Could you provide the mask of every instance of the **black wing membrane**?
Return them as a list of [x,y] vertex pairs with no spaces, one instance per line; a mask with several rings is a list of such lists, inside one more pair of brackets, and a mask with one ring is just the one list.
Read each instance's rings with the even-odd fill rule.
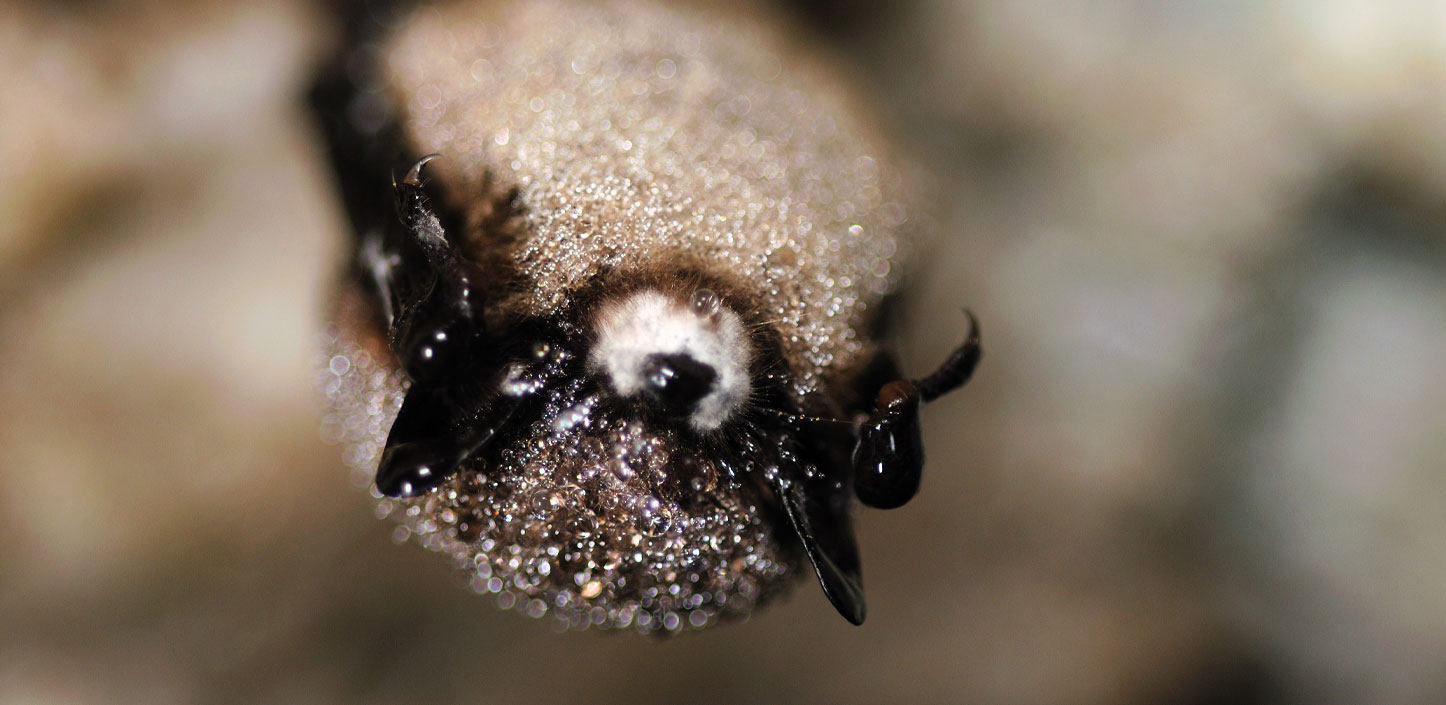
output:
[[867,615],[858,548],[848,510],[849,494],[844,484],[838,480],[824,475],[808,477],[799,472],[796,477],[780,477],[775,487],[789,521],[801,540],[807,556],[819,579],[825,595],[844,618],[856,625],[861,625]]
[[308,96],[317,123],[326,141],[328,157],[337,182],[348,219],[359,242],[377,238],[397,220],[391,176],[408,165],[384,100],[378,94],[359,92],[357,82],[348,70],[345,59],[338,59],[325,69]]
[[393,108],[382,85],[379,38],[413,3],[402,0],[332,0],[326,3],[333,12],[339,31],[336,51],[319,68],[306,98],[328,149],[327,155],[339,185],[342,201],[359,243],[378,236],[398,221],[393,192],[393,176],[404,172],[416,159],[405,150]]

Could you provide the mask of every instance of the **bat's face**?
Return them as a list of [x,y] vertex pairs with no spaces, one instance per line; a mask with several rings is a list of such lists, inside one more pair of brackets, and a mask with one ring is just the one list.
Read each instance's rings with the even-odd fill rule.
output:
[[[399,515],[407,531],[472,574],[474,587],[534,615],[552,613],[568,625],[672,631],[742,616],[789,585],[806,558],[834,606],[854,624],[865,618],[861,574],[850,518],[852,498],[880,508],[900,506],[917,492],[923,462],[919,405],[963,383],[978,358],[977,336],[927,379],[900,380],[867,332],[879,300],[894,284],[901,208],[883,145],[827,68],[752,22],[737,32],[650,4],[488,3],[495,26],[478,21],[482,6],[459,2],[401,25],[395,42],[360,47],[319,84],[316,99],[358,238],[355,265],[337,316],[328,390],[352,467],[373,472],[383,511]],[[423,178],[424,150],[446,155]]]
[[[802,558],[774,484],[814,452],[797,438],[797,416],[787,409],[786,374],[766,327],[699,277],[654,276],[610,277],[595,293],[579,292],[574,306],[544,318],[481,314],[486,304],[471,298],[470,265],[456,255],[426,257],[422,250],[401,249],[371,262],[385,269],[398,296],[354,288],[342,304],[374,315],[344,315],[334,354],[345,360],[345,372],[332,390],[334,406],[351,415],[404,403],[387,433],[386,451],[357,461],[378,468],[378,491],[399,498],[388,506],[437,548],[471,556],[476,589],[496,592],[530,614],[551,613],[570,626],[633,627],[644,631],[697,627],[747,612],[789,584]],[[384,325],[376,309],[392,309],[391,323]]]

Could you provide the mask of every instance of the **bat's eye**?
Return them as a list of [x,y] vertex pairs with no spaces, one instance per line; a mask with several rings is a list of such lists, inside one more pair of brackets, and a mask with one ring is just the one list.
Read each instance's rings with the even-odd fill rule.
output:
[[717,378],[717,373],[712,366],[700,362],[685,354],[651,354],[645,360],[642,367],[643,391],[673,412],[691,413],[698,402],[710,393]]
[[740,318],[710,290],[700,289],[684,302],[656,291],[643,290],[602,304],[596,323],[596,341],[589,355],[589,366],[606,377],[619,396],[644,398],[681,417],[697,431],[710,431],[719,428],[748,400],[751,382],[748,369],[752,349]]

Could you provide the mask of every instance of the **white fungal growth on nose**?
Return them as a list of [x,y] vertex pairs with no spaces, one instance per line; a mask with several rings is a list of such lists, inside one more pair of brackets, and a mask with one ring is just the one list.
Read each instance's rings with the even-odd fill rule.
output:
[[600,309],[596,322],[596,341],[589,356],[589,364],[595,370],[605,373],[616,393],[625,397],[639,394],[647,388],[644,366],[649,356],[657,354],[683,354],[711,367],[716,374],[713,386],[695,405],[688,419],[691,426],[700,431],[716,430],[748,399],[751,382],[748,372],[751,349],[741,318],[721,303],[716,294],[700,288],[686,304],[655,290],[645,290],[606,302]]

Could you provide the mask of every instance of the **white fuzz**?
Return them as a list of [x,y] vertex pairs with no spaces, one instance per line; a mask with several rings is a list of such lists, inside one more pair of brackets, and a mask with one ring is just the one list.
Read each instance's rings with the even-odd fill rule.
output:
[[633,396],[645,388],[643,366],[650,354],[685,354],[713,368],[717,375],[714,385],[708,394],[699,400],[688,421],[699,431],[715,430],[748,399],[751,383],[748,372],[751,349],[740,317],[725,306],[705,306],[683,304],[657,291],[645,290],[603,304],[596,323],[597,339],[589,357],[590,366],[608,376],[615,392],[621,396]]

